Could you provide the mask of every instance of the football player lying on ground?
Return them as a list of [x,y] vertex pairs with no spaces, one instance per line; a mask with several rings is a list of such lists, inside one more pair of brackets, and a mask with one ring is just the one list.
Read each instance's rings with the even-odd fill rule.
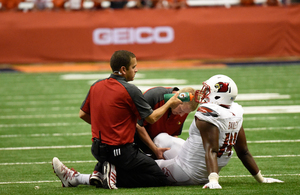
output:
[[[218,189],[222,188],[218,181],[221,168],[227,165],[233,153],[232,148],[234,148],[239,159],[251,174],[258,182],[263,183],[284,182],[277,179],[263,177],[253,157],[249,151],[247,145],[246,138],[243,126],[243,111],[242,106],[234,102],[238,92],[235,82],[230,78],[224,75],[215,75],[203,83],[203,87],[201,91],[198,90],[195,95],[196,101],[201,104],[196,113],[195,118],[189,128],[189,137],[183,144],[177,156],[173,159],[161,160],[156,160],[157,163],[164,172],[168,179],[175,185],[196,185],[205,184],[202,188]],[[172,147],[172,143],[176,138],[163,133],[154,138],[154,143],[159,147]]]

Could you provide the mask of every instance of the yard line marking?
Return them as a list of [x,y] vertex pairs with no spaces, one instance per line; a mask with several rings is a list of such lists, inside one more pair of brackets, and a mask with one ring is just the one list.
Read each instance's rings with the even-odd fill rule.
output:
[[286,106],[253,106],[249,107],[245,106],[243,107],[244,111],[244,114],[262,114],[279,113],[299,113],[300,111],[300,105],[290,105]]
[[68,146],[45,146],[29,147],[14,147],[0,148],[0,151],[9,150],[28,150],[45,149],[58,149],[75,148],[82,148],[91,147],[91,145],[72,145]]
[[236,97],[236,101],[240,101],[253,100],[262,100],[279,99],[290,99],[290,95],[282,95],[278,93],[252,93],[248,94],[240,94]]
[[300,129],[300,126],[296,126],[292,127],[268,127],[252,128],[243,128],[247,131],[254,131],[269,130],[289,130]]
[[[0,185],[11,184],[25,184],[42,183],[52,183],[56,182],[59,183],[62,181],[58,180],[45,180],[43,181],[24,181],[8,182],[0,182]],[[272,177],[276,176],[274,177],[287,176],[300,176],[300,174],[263,174],[264,177]],[[251,175],[226,175],[228,176],[224,175],[225,176],[220,175],[220,177],[225,178],[235,178],[239,177],[237,178],[243,177],[241,178],[246,177],[254,177]]]
[[239,103],[243,105],[243,107],[250,106],[262,106],[271,105],[269,106],[274,105],[298,105],[300,104],[300,100],[299,99],[296,99],[292,100],[267,100],[263,101],[265,100],[260,100],[259,102],[255,101],[246,101],[242,103]]
[[82,122],[80,123],[45,123],[29,124],[0,124],[0,128],[6,128],[23,127],[45,127],[62,126],[69,126],[82,125],[86,125],[87,123]]
[[[28,124],[0,124],[0,128],[7,128],[24,127],[45,127],[62,126],[72,126],[83,125],[81,126],[87,125],[87,123],[81,122],[79,123],[46,123]],[[247,131],[253,131],[270,130],[289,130],[300,129],[300,126],[296,126],[294,127],[269,127],[251,128],[244,128],[246,132]],[[186,129],[181,132],[187,132],[190,130]]]
[[246,117],[248,116],[244,117],[244,121],[248,121],[263,120],[273,120],[288,119],[299,119],[300,117],[298,116],[282,116],[266,117]]
[[[270,130],[289,130],[300,129],[300,126],[296,126],[292,127],[267,127],[251,128],[244,128],[245,131],[255,131]],[[189,129],[185,129],[181,131],[184,132],[186,133],[189,132]]]
[[91,135],[91,132],[86,132],[82,133],[61,133],[45,134],[20,134],[4,135],[0,135],[0,138],[4,138],[19,137],[47,137],[51,136],[55,137],[64,136],[82,136]]
[[41,118],[65,118],[78,117],[78,114],[49,114],[47,115],[14,115],[0,116],[0,119],[24,119]]
[[49,183],[58,182],[62,182],[59,180],[46,180],[42,181],[25,181],[11,182],[0,182],[0,185],[7,184],[26,184],[41,183]]
[[7,108],[1,109],[0,107],[0,112],[17,112],[15,111],[20,112],[31,112],[46,111],[44,110],[51,111],[70,111],[79,110],[79,107],[75,107],[75,106],[73,107],[52,107],[48,108],[47,106],[47,108],[43,107],[29,107],[21,108],[23,107],[19,108],[21,107],[16,108],[12,109],[14,108]]
[[[246,115],[249,114],[262,114],[281,113],[300,113],[300,105],[289,105],[287,106],[245,106],[243,107],[245,116]],[[15,111],[22,112],[33,112],[42,111],[47,109],[49,112],[49,110],[54,111],[69,110],[73,111],[74,110],[79,110],[79,107],[62,107],[56,106],[58,107],[52,107],[48,108],[38,107],[37,108],[33,107],[13,108],[7,108],[1,109],[0,107],[0,112],[17,112]]]
[[[46,114],[48,115],[42,114],[44,115],[10,115],[0,116],[0,119],[24,119],[41,118],[67,118],[78,117],[78,114]],[[244,121],[247,120],[251,121],[258,120],[271,120],[288,119],[299,119],[300,117],[298,116],[290,116],[292,117],[284,116],[276,116],[272,117],[244,117]],[[194,119],[188,119],[185,121],[191,121]],[[189,114],[193,114],[197,111],[194,111]]]
[[[7,166],[24,165],[37,165],[50,164],[53,162],[17,162],[13,163],[0,163],[0,166]],[[262,156],[252,156],[255,158],[287,158],[300,157],[300,155],[266,155]],[[84,161],[62,161],[62,163],[66,164],[71,163],[75,164],[84,163],[95,163],[98,161],[96,160],[88,160]],[[231,158],[239,158],[235,156],[234,156]]]
[[[91,147],[91,145],[72,145],[68,146],[44,146],[26,147],[12,147],[0,148],[0,151],[15,150],[28,150],[45,149],[57,149],[74,148],[82,148]],[[247,141],[247,143],[291,143],[300,142],[300,140],[264,140],[260,141]]]
[[78,93],[79,94],[75,94],[71,93],[73,94],[56,94],[38,95],[16,95],[14,96],[10,95],[6,96],[1,96],[1,99],[10,100],[28,100],[45,99],[68,99],[73,98],[71,99],[79,98],[77,99],[83,98],[87,95],[86,94]]
[[[4,135],[0,135],[0,138],[4,138],[21,137],[47,137],[54,136],[52,137],[69,136],[86,136],[91,135],[91,132],[84,132],[80,133],[60,133],[44,134],[45,133],[39,134],[16,134]],[[269,128],[246,128],[244,129],[248,131],[269,130],[273,130],[276,128],[272,128],[273,127]],[[295,129],[299,129],[300,127],[285,127],[283,128],[278,128],[281,129],[290,130]],[[188,132],[188,129],[184,130],[181,132]]]
[[[264,177],[268,177],[281,176],[300,176],[300,174],[263,174]],[[219,176],[221,177],[228,178],[243,177],[254,177],[251,175],[230,175],[232,176],[228,175],[230,176]]]
[[[66,104],[66,100],[50,100],[52,101],[46,100],[23,100],[19,101],[7,101],[0,103],[0,105],[13,106],[36,105],[55,105]],[[82,100],[76,99],[77,100],[72,99],[74,100],[68,99],[67,102],[69,104],[81,104],[82,102]]]
[[300,139],[296,140],[269,140],[255,141],[247,141],[247,143],[289,143],[296,142],[300,142]]
[[[265,155],[263,156],[252,156],[255,158],[287,158],[296,157],[300,157],[300,155]],[[237,156],[233,156],[232,158],[239,158]]]
[[270,155],[267,155],[263,156],[252,156],[255,158],[280,158],[295,157],[300,157],[300,155],[276,155],[274,156]]
[[[17,165],[37,165],[46,164],[50,164],[53,162],[17,162],[15,163],[0,163],[0,166],[6,166],[11,165],[9,166],[14,165],[12,166]],[[75,164],[80,163],[95,163],[99,161],[95,160],[88,160],[86,161],[63,161],[61,162],[65,164],[68,163],[77,163]]]

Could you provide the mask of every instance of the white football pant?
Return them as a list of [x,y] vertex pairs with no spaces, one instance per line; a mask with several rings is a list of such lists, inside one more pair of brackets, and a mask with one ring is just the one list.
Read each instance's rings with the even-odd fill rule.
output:
[[158,148],[170,148],[170,150],[165,151],[163,155],[166,160],[175,158],[178,154],[181,148],[185,141],[181,138],[170,136],[169,134],[165,133],[159,133],[153,140],[153,141]]

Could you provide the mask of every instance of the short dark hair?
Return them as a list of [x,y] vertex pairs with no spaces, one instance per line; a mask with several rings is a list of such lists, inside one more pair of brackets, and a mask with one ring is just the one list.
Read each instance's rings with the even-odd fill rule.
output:
[[119,51],[115,51],[110,60],[110,65],[113,72],[115,71],[119,71],[122,66],[125,66],[128,71],[131,61],[132,58],[136,58],[136,57],[132,52],[124,50],[117,50]]

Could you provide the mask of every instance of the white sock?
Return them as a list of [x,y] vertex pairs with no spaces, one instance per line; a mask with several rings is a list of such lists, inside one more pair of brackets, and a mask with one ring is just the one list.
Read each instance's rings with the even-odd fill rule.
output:
[[90,184],[89,180],[91,175],[89,174],[79,174],[79,176],[77,176],[78,183],[81,184],[86,185],[90,185]]

